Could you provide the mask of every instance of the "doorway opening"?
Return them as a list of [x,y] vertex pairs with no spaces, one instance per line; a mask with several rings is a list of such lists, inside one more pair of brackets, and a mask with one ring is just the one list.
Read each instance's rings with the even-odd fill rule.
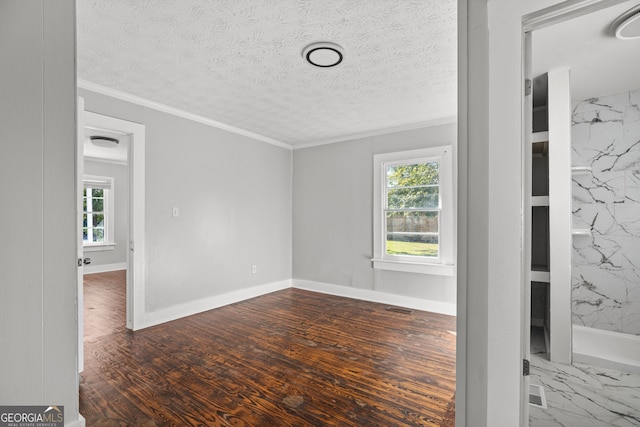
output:
[[[626,389],[615,384],[624,378],[625,387],[640,385],[640,323],[636,321],[639,311],[640,281],[634,259],[638,252],[632,244],[640,235],[634,224],[640,212],[640,197],[636,197],[637,165],[640,155],[640,76],[637,71],[640,61],[635,53],[640,49],[640,40],[622,40],[616,37],[616,24],[621,17],[640,10],[640,1],[565,2],[527,16],[523,21],[525,33],[525,78],[533,83],[533,100],[526,100],[524,161],[525,181],[525,264],[528,268],[524,284],[527,314],[523,332],[525,359],[531,354],[531,383],[546,386],[548,408],[530,408],[530,425],[541,425],[542,420],[551,418],[563,424],[589,424],[596,420],[604,425],[615,420],[638,421],[637,398],[625,394]],[[568,392],[560,394],[553,383],[561,371]],[[593,412],[579,403],[587,394],[591,403],[602,409]],[[575,378],[588,378],[593,387],[576,386]],[[612,412],[610,403],[624,401],[625,408]],[[542,259],[546,270],[536,272],[535,259]],[[567,226],[552,229],[560,214]],[[612,379],[612,384],[600,384],[602,378]],[[562,246],[562,258],[552,253]],[[546,190],[542,196],[536,192],[536,186]],[[543,213],[536,224],[536,210]],[[562,196],[551,197],[554,191]],[[561,274],[553,273],[560,266]],[[561,212],[556,208],[564,203]]]
[[[126,158],[126,173],[122,172],[128,182],[125,189],[126,201],[120,203],[128,208],[120,211],[121,220],[126,220],[120,226],[126,237],[120,244],[127,260],[122,265],[122,255],[114,261],[106,264],[110,270],[125,270],[126,328],[134,330],[143,327],[145,311],[145,273],[144,269],[145,239],[145,125],[90,112],[84,110],[84,99],[79,98],[78,133],[81,137],[91,133],[101,134],[107,138],[122,140],[123,147],[119,156],[115,156],[116,149],[111,152],[112,158],[97,163],[122,164]],[[85,225],[84,206],[85,185],[84,160],[84,141],[79,141],[77,166],[79,218],[78,223],[78,237],[80,248],[84,249],[84,232],[96,233],[91,235],[92,240],[104,239],[108,231],[100,227],[100,222],[104,217],[96,216],[88,217]],[[79,369],[83,369],[84,316],[83,307],[83,287],[78,285]],[[104,180],[110,176],[93,175],[93,184],[108,186],[118,179]],[[79,257],[79,285],[83,283],[84,260],[93,256],[86,256],[83,249]],[[113,246],[112,252],[115,256],[118,243],[106,241],[101,247]],[[95,154],[86,156],[95,160]],[[97,204],[100,208],[100,197],[97,197]],[[97,191],[96,196],[105,194]],[[116,223],[112,232],[119,227]],[[113,148],[104,148],[108,151]],[[113,207],[118,204],[114,202]]]
[[97,338],[126,328],[126,295],[128,271],[129,223],[129,177],[130,173],[129,156],[132,135],[110,129],[103,129],[95,126],[85,125],[83,139],[83,270],[84,341],[91,341]]

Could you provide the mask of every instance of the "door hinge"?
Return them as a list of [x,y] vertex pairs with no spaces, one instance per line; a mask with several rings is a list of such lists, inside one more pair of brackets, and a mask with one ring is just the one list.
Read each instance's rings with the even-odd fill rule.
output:
[[525,96],[531,95],[532,91],[532,80],[530,79],[525,79],[524,86],[525,92]]
[[530,361],[526,359],[523,359],[523,376],[529,376],[530,374]]

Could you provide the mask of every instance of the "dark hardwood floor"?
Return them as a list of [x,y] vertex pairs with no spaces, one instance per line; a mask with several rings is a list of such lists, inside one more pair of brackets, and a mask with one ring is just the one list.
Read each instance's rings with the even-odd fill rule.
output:
[[126,331],[126,270],[91,274],[85,274],[83,279],[84,291],[84,343],[94,341],[100,337],[114,333]]
[[[80,385],[80,411],[89,426],[196,426],[455,426],[455,317],[417,311],[408,314],[386,310],[384,305],[292,289],[281,291],[136,332],[124,330],[124,276],[119,292],[96,286],[103,278],[86,276],[85,285],[86,325],[85,366]],[[114,277],[105,277],[105,284]]]

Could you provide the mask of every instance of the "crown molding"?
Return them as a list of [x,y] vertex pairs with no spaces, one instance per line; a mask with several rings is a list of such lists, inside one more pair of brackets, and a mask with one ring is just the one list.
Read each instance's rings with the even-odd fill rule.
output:
[[214,120],[173,107],[143,98],[126,92],[111,88],[79,78],[76,83],[79,88],[149,108],[186,119],[250,138],[255,140],[273,145],[290,150],[292,149],[292,145],[259,134]]
[[457,123],[457,116],[449,116],[447,117],[439,118],[425,121],[412,123],[404,125],[367,131],[334,138],[303,143],[298,143],[291,146],[294,150],[307,148],[330,144],[354,140],[388,134],[437,126]]
[[454,116],[445,117],[388,128],[384,128],[341,136],[329,139],[290,144],[243,129],[220,122],[195,114],[125,92],[82,79],[77,79],[77,86],[82,89],[149,108],[236,134],[279,147],[290,150],[300,149],[348,141],[399,132],[456,123],[458,118]]

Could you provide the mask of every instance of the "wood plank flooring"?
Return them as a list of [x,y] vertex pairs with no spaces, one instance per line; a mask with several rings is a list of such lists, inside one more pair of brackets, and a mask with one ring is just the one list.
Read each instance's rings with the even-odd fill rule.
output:
[[84,341],[93,341],[102,336],[111,334],[115,332],[126,332],[126,270],[117,271],[91,274],[84,275],[83,281],[84,289]]
[[[410,314],[388,311],[384,305],[292,289],[285,290],[136,332],[126,331],[116,326],[110,334],[95,336],[85,343],[85,372],[80,375],[80,412],[87,420],[87,426],[370,426],[454,426],[455,354],[455,317],[417,311]],[[109,305],[96,303],[93,312]],[[85,301],[91,305],[92,295],[87,291]]]

